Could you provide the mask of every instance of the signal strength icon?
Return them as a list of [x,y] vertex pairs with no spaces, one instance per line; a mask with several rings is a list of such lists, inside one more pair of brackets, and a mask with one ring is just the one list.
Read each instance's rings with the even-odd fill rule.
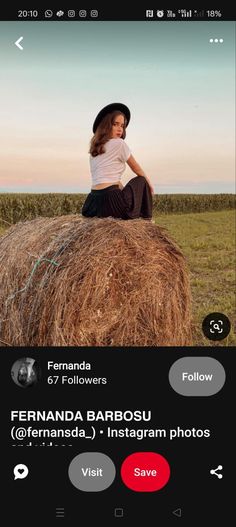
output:
[[178,10],[179,15],[180,13],[181,18],[191,18],[192,16],[192,10],[180,9],[182,10]]
[[194,10],[194,16],[200,18],[204,17],[205,11],[203,10],[200,11]]

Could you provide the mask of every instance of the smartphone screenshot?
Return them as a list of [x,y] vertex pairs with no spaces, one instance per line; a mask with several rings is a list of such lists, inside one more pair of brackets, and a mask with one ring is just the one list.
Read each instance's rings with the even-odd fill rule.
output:
[[234,402],[236,334],[235,323],[235,18],[231,9],[166,9],[113,6],[81,9],[72,3],[69,7],[58,5],[58,9],[43,9],[35,4],[29,9],[5,7],[0,14],[1,115],[0,128],[0,335],[2,420],[1,435],[4,499],[0,510],[4,525],[82,525],[212,525],[219,521],[231,526],[235,518],[231,487],[234,476]]

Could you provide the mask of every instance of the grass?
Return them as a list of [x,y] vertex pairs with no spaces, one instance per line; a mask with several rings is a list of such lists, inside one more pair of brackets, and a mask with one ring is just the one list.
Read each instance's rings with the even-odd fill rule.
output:
[[[226,211],[171,215],[166,216],[162,215],[154,217],[156,224],[166,227],[185,255],[189,266],[193,304],[193,328],[194,346],[219,345],[226,346],[236,345],[236,336],[234,331],[235,309],[235,211]],[[213,342],[204,337],[201,326],[202,322],[206,315],[214,312],[218,312],[226,314],[231,322],[231,331],[228,337],[221,341]]]
[[[158,215],[154,217],[156,224],[166,227],[185,255],[189,266],[193,306],[193,344],[197,346],[231,346],[236,345],[236,335],[234,331],[235,310],[235,213],[232,209],[223,211],[181,214]],[[221,312],[228,316],[231,322],[231,331],[228,337],[221,341],[213,342],[204,337],[202,330],[202,321],[206,315],[214,312]],[[5,231],[4,227],[0,228],[0,235]]]

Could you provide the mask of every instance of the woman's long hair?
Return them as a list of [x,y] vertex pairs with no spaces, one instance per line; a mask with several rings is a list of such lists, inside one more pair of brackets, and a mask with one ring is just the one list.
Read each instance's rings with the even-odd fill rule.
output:
[[124,140],[126,136],[126,129],[127,121],[125,116],[122,112],[118,111],[114,111],[114,112],[107,114],[102,120],[100,124],[99,124],[95,133],[91,140],[89,152],[93,158],[105,152],[104,144],[111,138],[112,127],[114,123],[115,119],[118,115],[122,115],[124,118],[124,127],[122,137]]

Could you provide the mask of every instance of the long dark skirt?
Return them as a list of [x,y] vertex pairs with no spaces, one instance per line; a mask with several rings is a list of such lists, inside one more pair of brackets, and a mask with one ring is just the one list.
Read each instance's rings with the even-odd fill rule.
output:
[[149,185],[143,176],[136,176],[127,183],[121,191],[118,185],[112,185],[104,189],[98,190],[91,190],[86,199],[82,208],[82,215],[88,217],[108,217],[110,216],[127,220],[130,219],[135,219],[140,217],[146,219],[151,219],[152,215],[152,196]]

